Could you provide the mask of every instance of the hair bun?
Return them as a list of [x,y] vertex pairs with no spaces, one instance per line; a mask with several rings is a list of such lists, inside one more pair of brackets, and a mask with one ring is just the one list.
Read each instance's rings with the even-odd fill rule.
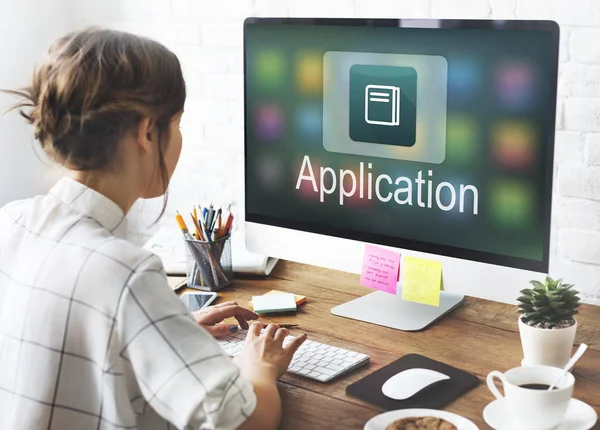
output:
[[21,115],[34,127],[34,135],[45,152],[66,167],[81,170],[102,169],[110,163],[124,133],[144,116],[153,119],[159,124],[168,124],[175,115],[182,111],[185,100],[185,85],[179,61],[175,55],[162,45],[149,39],[122,32],[92,28],[69,34],[53,43],[49,55],[39,69],[34,72],[30,85],[21,91],[6,91],[22,99],[13,109],[19,109]]

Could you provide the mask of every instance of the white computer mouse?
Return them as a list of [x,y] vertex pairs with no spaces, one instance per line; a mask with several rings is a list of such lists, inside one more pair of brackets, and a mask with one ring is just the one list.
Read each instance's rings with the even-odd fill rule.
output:
[[404,400],[411,397],[427,387],[435,383],[450,379],[450,377],[440,372],[428,369],[420,368],[411,368],[398,373],[390,378],[383,384],[382,389],[383,394],[388,397],[397,400]]

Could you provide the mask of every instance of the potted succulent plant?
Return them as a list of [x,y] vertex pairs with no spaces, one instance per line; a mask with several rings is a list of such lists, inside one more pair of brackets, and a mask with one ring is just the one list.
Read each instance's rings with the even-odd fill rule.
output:
[[531,281],[533,288],[525,289],[520,292],[518,312],[521,314],[519,320],[519,328],[524,357],[523,365],[546,365],[558,367],[563,367],[570,358],[577,328],[577,322],[574,317],[578,312],[577,308],[581,305],[578,293],[571,284],[564,284],[561,279],[555,280],[547,276],[543,283],[535,280]]

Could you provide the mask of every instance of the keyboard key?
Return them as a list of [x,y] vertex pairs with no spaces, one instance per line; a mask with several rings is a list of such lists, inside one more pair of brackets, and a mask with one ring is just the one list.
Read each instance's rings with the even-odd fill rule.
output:
[[336,365],[330,363],[326,365],[326,368],[328,368],[334,371],[338,372],[344,370],[344,367]]
[[328,375],[330,376],[335,374],[336,372],[333,370],[329,369],[325,367],[316,367],[314,370],[323,374]]

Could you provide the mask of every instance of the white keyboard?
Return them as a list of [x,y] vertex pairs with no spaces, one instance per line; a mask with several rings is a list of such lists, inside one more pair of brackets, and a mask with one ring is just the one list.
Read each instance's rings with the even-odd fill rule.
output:
[[[352,370],[365,364],[369,363],[370,359],[368,355],[343,349],[309,340],[306,340],[295,353],[293,358],[287,371],[291,373],[299,375],[322,382],[327,382]],[[234,334],[216,339],[229,356],[234,357],[242,351],[245,341],[247,331],[243,329]],[[287,345],[294,336],[287,336],[282,345]]]

